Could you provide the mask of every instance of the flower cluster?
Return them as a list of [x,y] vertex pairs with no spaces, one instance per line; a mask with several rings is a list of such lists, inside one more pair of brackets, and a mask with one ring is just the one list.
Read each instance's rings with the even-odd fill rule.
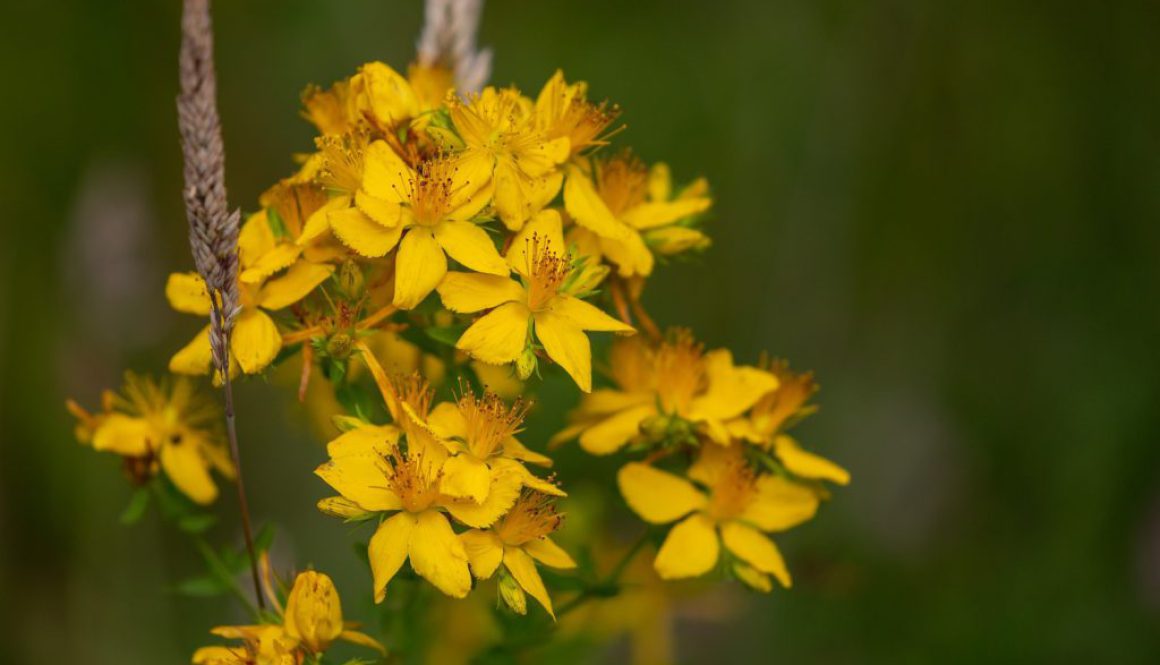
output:
[[[653,568],[662,580],[700,576],[716,570],[762,592],[791,582],[785,560],[768,536],[810,520],[829,493],[824,483],[847,484],[846,471],[802,447],[786,430],[812,410],[813,376],[791,372],[782,360],[739,365],[727,349],[707,350],[685,329],[661,333],[641,302],[646,282],[665,260],[705,250],[711,242],[701,226],[713,202],[704,178],[676,187],[668,167],[609,145],[620,129],[617,105],[589,100],[587,85],[556,72],[533,98],[510,86],[463,94],[453,88],[457,72],[426,58],[403,74],[375,61],[328,88],[309,87],[303,95],[304,116],[317,130],[311,151],[299,156],[292,173],[266,190],[237,233],[237,310],[226,332],[207,326],[168,360],[175,379],[158,382],[128,374],[122,393],[107,393],[94,414],[70,402],[79,441],[120,455],[133,483],[173,488],[196,506],[210,505],[218,494],[210,471],[237,481],[249,557],[197,543],[212,574],[187,586],[198,592],[232,590],[248,559],[258,592],[254,625],[218,627],[213,633],[242,643],[201,648],[193,662],[211,665],[322,663],[330,644],[341,639],[382,651],[380,643],[346,624],[332,579],[313,570],[299,574],[288,594],[275,591],[262,546],[253,547],[241,478],[217,428],[221,413],[195,391],[193,377],[206,376],[224,388],[228,414],[232,414],[231,377],[283,374],[277,368],[298,361],[297,394],[330,428],[325,457],[314,473],[337,494],[317,501],[321,513],[372,529],[365,549],[371,580],[369,595],[386,617],[400,588],[417,583],[459,600],[492,578],[502,612],[525,615],[530,595],[553,620],[591,598],[616,596],[632,558],[650,539],[658,544]],[[590,551],[575,559],[554,541],[563,524],[561,484],[543,471],[555,462],[524,430],[534,380],[558,369],[584,396],[549,448],[574,439],[591,455],[628,454],[616,480],[627,507],[652,526],[607,577],[596,572]],[[217,320],[235,305],[193,271],[170,274],[164,292],[175,311]],[[590,333],[613,333],[607,362],[594,364]],[[540,634],[495,647],[500,656],[545,641]],[[185,512],[183,529],[200,534],[207,521]],[[606,543],[624,540],[605,533],[588,534]],[[547,618],[528,630],[554,630]]]
[[821,482],[848,483],[849,474],[833,463],[802,448],[785,430],[815,409],[808,403],[816,389],[811,374],[794,374],[783,361],[764,362],[759,366],[737,366],[727,349],[705,351],[688,330],[677,329],[653,345],[636,338],[618,342],[611,351],[610,375],[615,386],[588,394],[572,415],[573,424],[556,436],[557,443],[575,438],[591,454],[606,455],[627,447],[646,458],[626,464],[618,474],[619,488],[630,508],[649,524],[674,524],[657,553],[654,568],[664,580],[700,576],[718,567],[756,590],[771,591],[770,575],[788,588],[792,581],[780,552],[764,534],[785,530],[813,518],[820,500],[830,496]]

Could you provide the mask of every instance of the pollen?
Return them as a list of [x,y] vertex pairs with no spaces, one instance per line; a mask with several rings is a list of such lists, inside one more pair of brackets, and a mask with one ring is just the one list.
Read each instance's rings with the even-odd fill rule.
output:
[[432,226],[444,220],[452,210],[452,204],[459,191],[469,183],[456,180],[457,167],[452,160],[444,157],[439,157],[422,162],[416,170],[414,177],[408,183],[410,188],[409,197],[413,214],[419,225]]
[[752,503],[756,494],[756,475],[753,469],[747,465],[741,454],[734,454],[729,456],[722,462],[724,466],[711,489],[710,501],[706,511],[710,517],[719,522],[736,518]]
[[626,211],[639,205],[645,201],[647,194],[648,170],[645,164],[633,154],[626,150],[601,163],[599,172],[598,187],[599,194],[614,216],[619,217]]
[[657,389],[663,410],[670,413],[682,413],[696,395],[703,391],[705,384],[705,378],[703,358],[703,345],[696,341],[689,329],[680,328],[671,332],[666,340],[661,344],[654,357],[654,371]]
[[364,168],[364,155],[368,137],[362,133],[347,133],[336,136],[323,136],[316,139],[316,145],[322,155],[322,166],[317,179],[324,187],[338,193],[353,194],[361,187]]
[[520,431],[527,412],[530,405],[519,398],[510,407],[497,395],[487,391],[481,396],[476,396],[469,386],[465,386],[457,402],[458,408],[467,425],[467,446],[478,459],[486,459],[499,451],[506,440]]
[[533,311],[541,311],[555,298],[560,288],[567,279],[570,272],[570,263],[567,257],[554,252],[546,238],[534,232],[531,237],[526,240],[527,244],[525,273],[528,279],[528,306]]
[[405,451],[394,452],[385,457],[387,465],[388,488],[399,497],[403,507],[408,512],[417,513],[426,510],[440,497],[439,484],[442,473],[437,464],[422,453],[422,448],[411,448]]
[[506,545],[516,546],[545,537],[557,530],[563,522],[563,515],[557,511],[554,497],[525,488],[516,502],[504,518],[495,528],[495,532]]

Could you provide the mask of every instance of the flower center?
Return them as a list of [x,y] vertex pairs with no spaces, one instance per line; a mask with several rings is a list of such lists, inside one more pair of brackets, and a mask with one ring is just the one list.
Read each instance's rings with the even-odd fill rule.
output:
[[690,331],[686,329],[677,329],[657,350],[654,359],[654,370],[656,381],[656,389],[664,412],[680,414],[685,411],[694,397],[703,390],[704,382],[703,345],[695,341]]
[[322,155],[322,165],[317,178],[320,184],[335,192],[351,195],[361,187],[364,168],[364,153],[367,142],[366,135],[359,133],[347,133],[340,136],[323,136],[316,139],[316,144]]
[[601,197],[615,217],[619,218],[626,211],[644,202],[647,194],[648,169],[638,158],[626,151],[619,154],[604,162],[600,167],[598,188]]
[[400,498],[404,510],[413,513],[421,512],[429,508],[439,496],[439,482],[442,472],[438,465],[424,455],[419,448],[409,448],[408,450],[393,452],[386,456],[388,483],[388,488]]
[[733,456],[726,462],[726,466],[711,489],[710,501],[706,511],[711,518],[718,522],[729,520],[738,516],[750,505],[756,492],[755,475],[740,456]]
[[444,220],[452,210],[452,199],[468,183],[456,184],[454,176],[458,168],[449,159],[440,157],[422,162],[410,182],[410,200],[412,212],[417,223],[426,226],[433,226]]
[[458,407],[467,425],[467,445],[472,454],[481,459],[485,459],[496,453],[507,439],[519,432],[528,408],[527,404],[519,400],[509,407],[498,395],[488,392],[478,398],[468,386],[457,401]]
[[556,511],[554,498],[525,488],[517,501],[495,529],[496,533],[505,544],[516,546],[547,536],[559,528],[564,517]]
[[527,278],[528,298],[528,306],[533,311],[542,311],[555,297],[570,273],[570,263],[567,257],[554,252],[546,238],[534,232],[527,240],[528,246],[525,254],[527,262],[524,272]]

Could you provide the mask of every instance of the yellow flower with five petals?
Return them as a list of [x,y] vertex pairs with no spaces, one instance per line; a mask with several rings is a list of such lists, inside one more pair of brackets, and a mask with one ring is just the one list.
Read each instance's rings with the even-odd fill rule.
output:
[[473,273],[449,272],[437,289],[445,306],[456,313],[472,313],[490,310],[471,325],[458,340],[456,347],[483,362],[497,365],[516,362],[528,352],[532,336],[542,344],[547,355],[567,372],[584,392],[591,391],[591,350],[585,331],[633,333],[634,329],[574,295],[577,276],[563,241],[560,216],[557,211],[549,209],[541,212],[513,239],[507,260],[520,278],[519,283],[507,278]]
[[700,576],[712,570],[719,560],[721,543],[739,561],[741,574],[750,578],[747,583],[758,588],[767,586],[760,581],[770,574],[786,587],[792,585],[789,572],[777,547],[764,533],[785,530],[812,518],[818,506],[818,497],[811,488],[775,475],[759,475],[746,465],[739,446],[708,446],[703,448],[697,461],[689,470],[687,479],[642,463],[629,463],[618,474],[619,488],[630,508],[646,521],[655,524],[677,523],[669,532],[654,561],[654,567],[663,579],[675,579]]

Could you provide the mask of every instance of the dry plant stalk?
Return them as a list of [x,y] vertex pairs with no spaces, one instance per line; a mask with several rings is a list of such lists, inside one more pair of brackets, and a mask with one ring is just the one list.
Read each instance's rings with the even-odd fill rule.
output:
[[479,50],[476,40],[483,7],[483,0],[426,0],[423,27],[417,46],[418,62],[425,67],[441,65],[453,71],[455,76],[456,88],[462,95],[479,92],[490,77],[492,53],[490,49]]
[[214,366],[223,381],[226,421],[231,453],[237,474],[236,482],[243,528],[258,604],[263,605],[248,506],[245,493],[237,440],[230,372],[230,340],[235,318],[239,310],[237,246],[240,212],[228,209],[224,175],[224,152],[219,115],[216,106],[216,78],[213,61],[213,39],[209,0],[185,0],[182,19],[182,38],[180,52],[180,90],[177,105],[184,160],[184,199],[189,227],[191,249],[197,270],[205,282],[211,300],[210,341]]

